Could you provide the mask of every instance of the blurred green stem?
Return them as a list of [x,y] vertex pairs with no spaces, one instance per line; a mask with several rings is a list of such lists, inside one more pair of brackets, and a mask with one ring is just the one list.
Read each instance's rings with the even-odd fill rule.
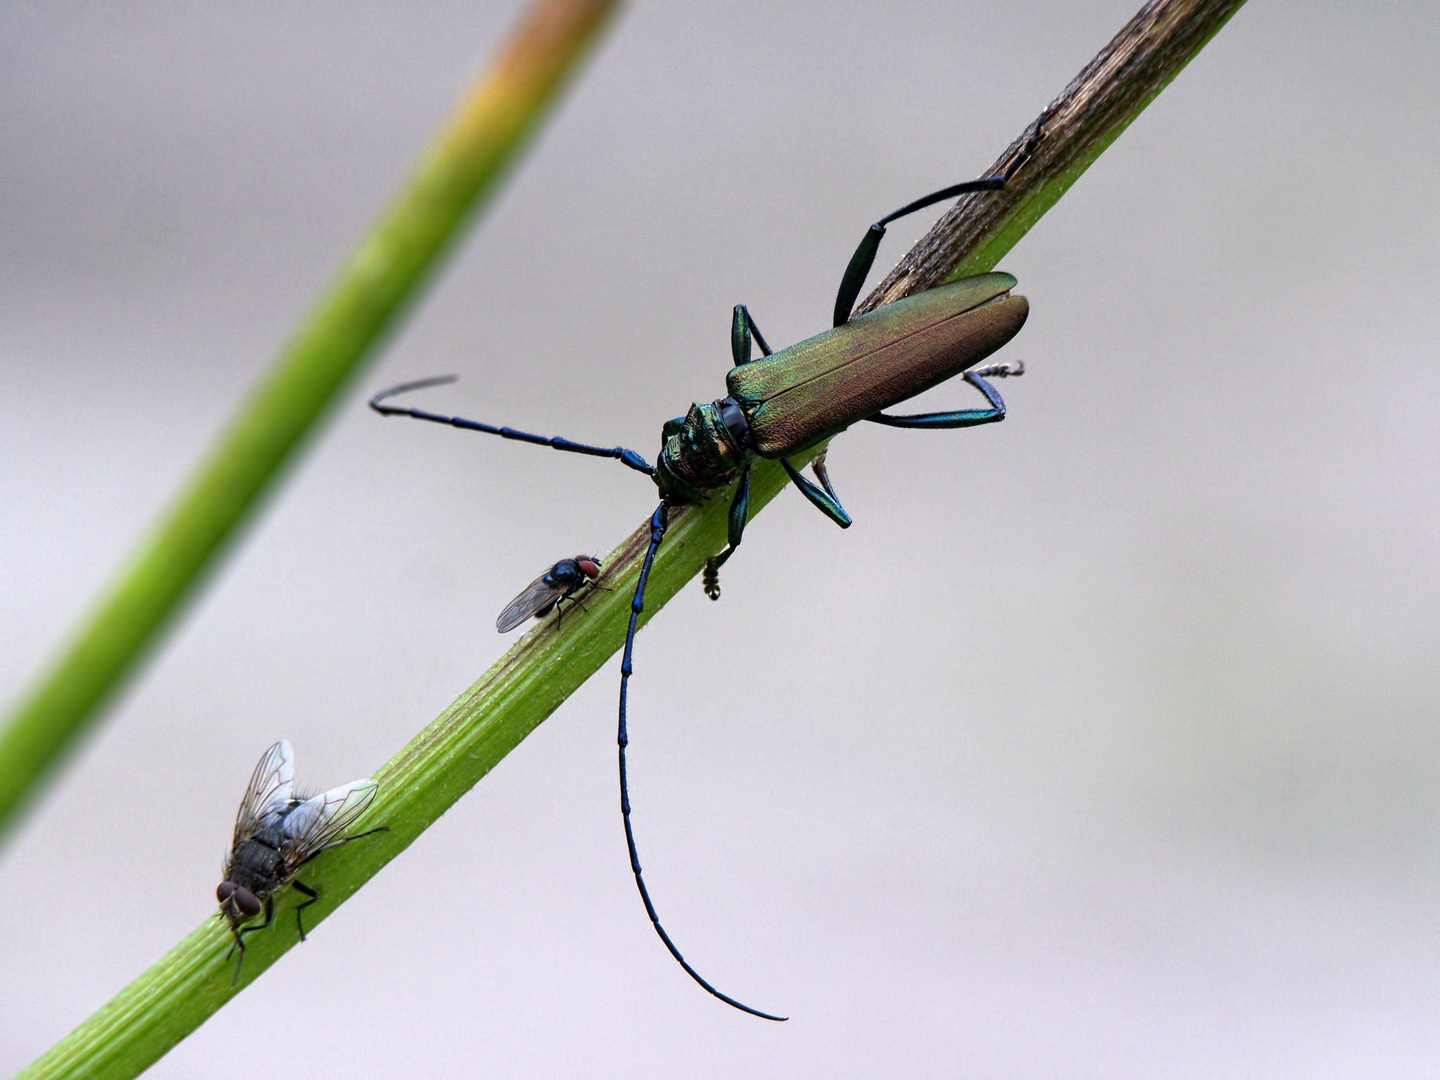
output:
[[[613,591],[593,593],[557,627],[550,618],[530,632],[376,774],[381,787],[373,808],[357,829],[384,823],[391,831],[326,854],[305,877],[322,895],[306,912],[307,927],[314,927],[412,842],[622,647],[634,584],[650,536],[647,522],[607,558],[601,582]],[[1043,115],[1044,137],[1001,195],[964,199],[940,224],[968,239],[949,247],[949,274],[964,260],[965,272],[988,271],[1223,24],[1240,2],[1162,1],[1146,7]],[[21,1076],[130,1077],[144,1069],[232,997],[227,931],[219,917],[212,917],[26,1071]],[[646,622],[725,545],[729,499],[719,492],[703,506],[676,510],[647,587]],[[292,913],[297,896],[288,890],[278,898],[275,928],[249,937],[241,989],[299,941]],[[761,462],[752,472],[751,517],[786,486],[786,476],[774,462]],[[644,639],[637,641],[637,681],[644,684]],[[1033,123],[1001,160],[1002,164],[1030,139]],[[985,199],[1005,200],[1010,210],[997,215]],[[906,259],[933,241],[934,231]]]
[[295,335],[48,668],[10,712],[0,736],[0,831],[12,825],[17,812],[140,662],[341,391],[396,324],[478,205],[492,195],[617,3],[613,0],[543,0],[533,5],[501,54],[463,99],[388,210],[355,249]]

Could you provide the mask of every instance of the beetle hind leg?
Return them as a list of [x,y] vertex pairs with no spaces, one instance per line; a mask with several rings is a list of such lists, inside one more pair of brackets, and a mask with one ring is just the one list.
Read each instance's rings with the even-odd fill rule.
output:
[[1006,406],[1000,394],[987,380],[991,378],[1018,376],[1024,373],[1024,362],[1016,361],[1012,363],[1000,363],[969,371],[964,374],[964,379],[982,392],[990,403],[990,409],[966,409],[922,414],[896,415],[877,413],[865,419],[887,426],[936,430],[960,428],[998,422],[1006,417]]
[[732,321],[731,342],[733,363],[737,368],[752,361],[752,340],[760,349],[763,357],[771,355],[771,350],[744,304],[734,306]]
[[888,224],[898,219],[937,203],[959,195],[1004,189],[1008,178],[1004,174],[956,184],[932,193],[912,202],[872,224],[854,252],[842,278],[837,294],[833,314],[833,325],[837,327],[848,322],[861,289],[871,269]]

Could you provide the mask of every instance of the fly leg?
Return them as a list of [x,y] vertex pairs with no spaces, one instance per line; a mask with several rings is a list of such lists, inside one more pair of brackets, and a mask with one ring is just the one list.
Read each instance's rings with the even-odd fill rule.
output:
[[922,414],[892,415],[877,413],[865,419],[887,426],[936,430],[961,428],[1002,421],[1006,414],[1006,406],[999,392],[986,380],[1023,375],[1024,363],[1017,361],[1013,364],[1003,363],[972,370],[964,374],[964,379],[982,392],[990,403],[990,408],[957,410]]
[[[562,611],[561,603],[568,602],[584,611],[589,610],[584,608],[582,601],[588,590],[613,591],[608,587],[599,585],[596,581],[587,580],[577,590],[576,594],[571,596],[563,596],[556,601],[554,605],[557,618],[556,626],[557,632],[560,627]],[[538,617],[542,617],[546,613],[541,612]]]
[[621,447],[602,447],[577,443],[561,437],[545,437],[506,427],[497,427],[477,421],[431,413],[420,409],[400,407],[380,404],[386,399],[402,393],[456,381],[456,376],[443,376],[398,385],[379,392],[370,401],[370,407],[383,416],[401,415],[469,430],[477,431],[559,450],[593,456],[614,458],[636,471],[649,475],[654,474],[654,468],[637,452]]
[[295,910],[300,939],[302,942],[306,940],[306,936],[303,925],[302,914],[303,909],[316,902],[318,898],[318,892],[310,888],[297,880],[293,882],[294,887],[308,899],[297,905]]
[[237,984],[243,963],[246,947],[242,937],[246,934],[267,928],[273,924],[273,898],[267,896],[264,905],[265,921],[260,925],[239,927],[234,929],[234,943],[226,955],[226,960],[236,949],[240,950],[236,968],[231,985],[233,989]]
[[[553,605],[556,617],[556,627],[557,633],[563,624],[563,603],[568,602],[575,606],[580,606],[582,611],[585,610],[579,603],[578,597],[574,596],[561,596]],[[541,618],[546,613],[540,613]]]
[[[350,842],[389,830],[389,826],[379,826],[363,832],[343,837],[327,844],[312,853],[294,869],[297,870],[307,864],[323,852]],[[306,938],[301,911],[317,901],[319,893],[297,880],[291,882],[297,890],[308,898],[296,907],[297,925],[301,942]],[[267,926],[271,915],[271,901],[267,899]]]
[[765,1019],[776,1020],[786,1019],[755,1010],[719,991],[704,979],[684,958],[663,928],[644,882],[630,818],[631,810],[628,793],[628,777],[626,764],[628,683],[633,671],[633,646],[639,618],[644,609],[644,593],[657,551],[664,537],[668,524],[669,504],[662,502],[651,518],[651,539],[636,585],[622,659],[618,731],[617,735],[622,818],[633,873],[648,916],[666,948],[688,974],[704,989],[719,999],[740,1010]]

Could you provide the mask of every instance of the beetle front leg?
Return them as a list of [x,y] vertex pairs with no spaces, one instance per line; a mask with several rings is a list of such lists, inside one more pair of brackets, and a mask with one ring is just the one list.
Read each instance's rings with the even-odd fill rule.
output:
[[718,578],[718,570],[730,557],[741,542],[747,521],[750,489],[750,470],[748,466],[742,471],[729,512],[728,543],[726,550],[708,560],[704,568],[703,581],[705,592],[712,601],[720,599],[720,588]]

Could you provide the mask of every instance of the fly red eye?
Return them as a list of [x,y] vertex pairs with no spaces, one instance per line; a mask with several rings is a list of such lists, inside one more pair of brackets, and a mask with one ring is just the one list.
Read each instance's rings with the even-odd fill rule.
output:
[[261,904],[257,897],[248,889],[238,886],[233,893],[235,903],[237,907],[244,916],[251,917],[258,915],[261,910]]
[[599,565],[597,561],[583,557],[576,560],[577,564],[580,569],[587,577],[592,579],[597,577],[599,572]]
[[227,880],[221,883],[217,889],[217,898],[222,905],[236,892],[236,885],[232,882]]

